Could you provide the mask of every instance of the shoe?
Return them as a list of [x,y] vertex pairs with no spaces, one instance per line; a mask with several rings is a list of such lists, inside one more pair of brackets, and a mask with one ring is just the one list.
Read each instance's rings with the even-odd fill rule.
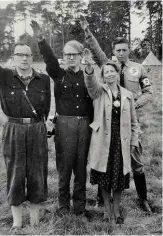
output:
[[152,214],[152,211],[147,200],[144,200],[140,199],[140,208],[149,214]]
[[116,224],[123,224],[124,223],[124,219],[122,217],[118,216],[115,220]]

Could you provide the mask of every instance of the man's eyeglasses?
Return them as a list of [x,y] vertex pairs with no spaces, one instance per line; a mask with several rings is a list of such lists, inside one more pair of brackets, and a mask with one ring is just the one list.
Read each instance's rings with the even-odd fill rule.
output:
[[80,55],[82,54],[80,53],[65,53],[64,55],[69,58],[73,57],[74,58],[75,58]]
[[27,57],[28,58],[32,56],[32,54],[28,54],[18,53],[13,54],[19,57]]

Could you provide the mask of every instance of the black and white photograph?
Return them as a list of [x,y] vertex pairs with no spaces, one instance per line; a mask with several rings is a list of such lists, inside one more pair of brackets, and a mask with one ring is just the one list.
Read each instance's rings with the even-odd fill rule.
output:
[[140,0],[100,0],[46,0],[0,0],[0,153],[0,235],[162,235],[162,1]]

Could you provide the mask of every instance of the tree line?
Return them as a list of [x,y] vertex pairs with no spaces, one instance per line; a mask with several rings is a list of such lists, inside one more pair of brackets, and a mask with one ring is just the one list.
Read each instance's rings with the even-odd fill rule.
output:
[[[112,55],[111,43],[116,36],[123,36],[127,38],[131,44],[137,44],[136,48],[132,51],[131,56],[134,60],[144,59],[148,52],[152,50],[158,59],[162,60],[162,1],[92,1],[86,2],[83,0],[79,1],[62,0],[58,1],[41,1],[37,2],[27,1],[17,1],[7,5],[6,9],[0,9],[0,51],[1,61],[6,59],[12,54],[12,47],[15,41],[14,36],[14,24],[19,21],[25,21],[25,33],[19,37],[19,40],[24,40],[31,45],[33,53],[34,60],[42,60],[38,48],[37,43],[33,37],[28,34],[28,30],[26,28],[26,22],[28,18],[38,20],[41,24],[46,38],[49,43],[56,53],[57,57],[62,58],[62,50],[63,46],[68,40],[75,39],[83,43],[84,41],[84,34],[80,26],[79,19],[80,14],[86,16],[90,29],[95,36],[108,57]],[[143,11],[146,10],[149,20],[146,30],[144,32],[144,39],[137,38],[133,41],[131,41],[131,8],[134,9],[135,13],[143,17],[144,16]]]

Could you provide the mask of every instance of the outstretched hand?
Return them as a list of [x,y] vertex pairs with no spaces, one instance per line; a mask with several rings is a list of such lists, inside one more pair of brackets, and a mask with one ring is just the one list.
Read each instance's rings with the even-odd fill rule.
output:
[[43,34],[42,30],[40,26],[36,21],[32,20],[30,25],[31,25],[34,35],[39,41],[43,40],[44,36],[43,38]]
[[84,59],[86,65],[85,69],[87,74],[89,74],[93,73],[94,70],[92,66],[93,65],[93,61],[90,51],[88,49],[84,49],[83,55],[83,59]]
[[85,17],[81,15],[80,16],[80,24],[82,29],[85,30],[87,29],[89,25]]

